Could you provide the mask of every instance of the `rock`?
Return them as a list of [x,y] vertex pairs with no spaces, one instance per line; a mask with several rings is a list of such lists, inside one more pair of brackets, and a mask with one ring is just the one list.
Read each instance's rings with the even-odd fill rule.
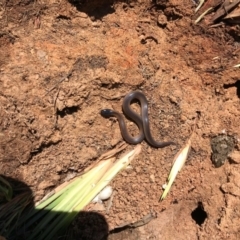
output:
[[158,17],[157,22],[160,27],[163,28],[167,26],[167,18],[162,12]]
[[237,186],[233,183],[229,183],[231,182],[224,184],[221,186],[221,188],[224,193],[228,193],[233,195],[236,196],[240,196],[240,194],[239,187]]
[[240,152],[238,151],[232,151],[234,152],[230,153],[229,157],[230,161],[235,162],[233,163],[238,163],[239,165],[240,161]]
[[233,150],[234,145],[234,141],[233,137],[227,135],[221,134],[211,139],[212,156],[211,155],[212,163],[213,163],[215,167],[219,167],[223,165],[231,151]]

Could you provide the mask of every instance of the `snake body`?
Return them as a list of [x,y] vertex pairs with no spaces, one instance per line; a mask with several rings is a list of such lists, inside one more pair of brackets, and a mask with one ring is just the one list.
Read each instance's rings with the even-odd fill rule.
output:
[[[118,112],[111,109],[105,109],[101,110],[101,115],[106,118],[111,117],[116,117],[118,120],[122,136],[125,141],[131,144],[137,144],[143,141],[144,137],[148,143],[152,146],[156,148],[162,148],[175,143],[170,141],[168,142],[158,142],[154,140],[151,134],[149,123],[148,110],[148,104],[147,100],[145,96],[142,92],[138,91],[135,91],[128,94],[124,97],[122,108],[125,115],[134,122],[136,123],[139,129],[139,135],[132,137],[128,132],[124,119],[123,115]],[[133,111],[130,105],[131,105],[132,101],[135,100],[135,99],[139,101],[141,106],[141,116]]]

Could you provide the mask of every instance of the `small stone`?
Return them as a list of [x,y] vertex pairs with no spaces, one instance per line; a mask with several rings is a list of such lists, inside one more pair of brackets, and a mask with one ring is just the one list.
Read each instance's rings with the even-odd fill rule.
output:
[[62,167],[59,165],[57,165],[56,168],[55,168],[57,173],[60,173],[62,171]]
[[162,185],[162,189],[166,189],[167,185],[166,183]]
[[160,27],[163,28],[167,26],[167,18],[162,12],[158,17],[157,22]]
[[217,136],[212,138],[211,141],[212,154],[211,159],[215,167],[219,167],[222,166],[233,149],[234,145],[234,138],[231,136],[221,134]]
[[97,203],[101,204],[102,202],[100,198],[99,200],[99,195],[97,195],[92,201],[92,203]]
[[169,96],[171,102],[177,104],[178,104],[178,101],[176,97],[174,96]]
[[185,115],[181,115],[180,117],[182,122],[186,122],[187,121],[187,117]]
[[56,108],[60,111],[62,111],[65,107],[65,105],[63,101],[57,100],[56,103]]
[[63,138],[59,135],[58,131],[56,134],[52,135],[50,140],[49,143],[55,144],[59,143],[62,139]]
[[106,200],[110,198],[113,192],[113,190],[111,186],[106,186],[99,194],[99,199],[104,200]]
[[230,160],[234,162],[234,163],[238,163],[239,165],[240,161],[240,152],[238,151],[233,151],[229,156]]
[[37,52],[37,57],[41,60],[45,60],[47,57],[47,53],[45,51],[39,50]]
[[140,167],[136,167],[135,169],[138,174],[141,170],[141,168]]
[[75,177],[76,177],[76,173],[74,172],[70,173],[68,173],[64,180],[64,182],[65,182],[69,181]]
[[88,18],[88,15],[86,13],[82,12],[78,12],[78,14],[77,15],[82,18]]
[[144,36],[143,34],[139,36],[140,40],[146,39],[145,38],[145,34]]
[[60,180],[62,178],[60,176],[56,174],[52,174],[51,176],[52,180],[56,181],[56,182]]
[[153,183],[155,182],[155,177],[152,173],[150,176],[150,182]]

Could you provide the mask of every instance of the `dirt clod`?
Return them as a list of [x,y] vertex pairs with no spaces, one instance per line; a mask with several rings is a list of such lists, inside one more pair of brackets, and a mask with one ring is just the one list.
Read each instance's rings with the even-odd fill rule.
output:
[[233,150],[234,145],[234,141],[233,137],[225,135],[219,135],[221,136],[214,137],[211,141],[211,145],[213,153],[212,154],[212,161],[215,167],[219,167],[223,165],[227,158],[229,153]]

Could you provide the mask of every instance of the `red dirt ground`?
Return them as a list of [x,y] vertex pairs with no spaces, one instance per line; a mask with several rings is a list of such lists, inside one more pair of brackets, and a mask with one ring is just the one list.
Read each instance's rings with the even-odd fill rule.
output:
[[[240,96],[240,70],[232,66],[240,63],[239,38],[240,34],[234,26],[230,27],[208,28],[203,22],[198,25],[193,24],[195,4],[190,0],[183,2],[174,0],[153,2],[140,0],[133,2],[120,2],[102,6],[96,2],[81,4],[77,7],[65,0],[39,1],[13,0],[0,3],[0,144],[0,173],[26,183],[34,193],[36,202],[52,189],[71,177],[76,175],[96,160],[100,155],[116,146],[122,139],[117,121],[102,118],[99,113],[102,108],[112,108],[120,111],[123,98],[126,94],[134,90],[140,90],[144,92],[149,102],[149,112],[151,127],[155,139],[163,141],[174,140],[178,145],[159,149],[151,148],[146,142],[142,142],[142,152],[132,163],[132,169],[124,171],[117,176],[112,183],[115,193],[109,214],[102,210],[108,222],[110,230],[127,223],[137,222],[151,212],[158,217],[149,223],[134,230],[126,230],[110,235],[108,239],[240,239],[240,164],[240,128],[239,124]],[[189,137],[197,112],[201,114],[192,143],[192,150],[185,166],[178,176],[166,200],[159,202],[162,191],[162,186],[166,181],[175,155]],[[211,139],[221,134],[231,136],[234,140],[234,148],[231,159],[216,169],[211,161]],[[198,206],[200,202],[208,216],[201,226],[192,218],[192,213]],[[134,132],[136,127],[129,122],[129,128]]]

